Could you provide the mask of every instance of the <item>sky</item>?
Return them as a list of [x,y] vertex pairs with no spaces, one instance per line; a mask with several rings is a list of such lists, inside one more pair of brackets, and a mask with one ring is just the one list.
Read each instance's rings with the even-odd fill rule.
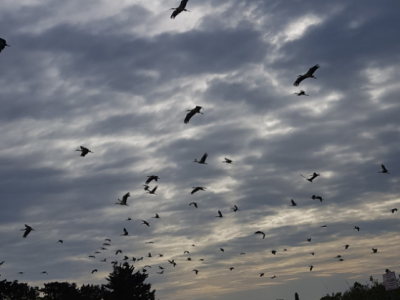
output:
[[[189,1],[187,9],[172,20],[170,7],[178,7],[180,1],[147,1],[141,0],[93,1],[3,0],[0,15],[0,36],[10,45],[0,53],[0,132],[0,183],[2,208],[0,212],[0,272],[2,279],[17,280],[41,287],[45,282],[66,281],[81,284],[105,284],[113,259],[122,262],[123,255],[145,258],[134,265],[140,270],[145,264],[157,299],[168,300],[237,299],[293,299],[296,291],[302,299],[319,299],[327,293],[345,291],[355,280],[364,283],[372,276],[381,281],[385,268],[399,272],[399,211],[392,214],[391,209],[399,207],[400,95],[400,42],[398,38],[400,3],[392,1],[247,0]],[[298,76],[316,64],[321,66],[314,74],[317,79],[306,79],[297,87],[292,86]],[[155,195],[146,194],[142,186],[150,174],[161,177],[149,187],[159,186]],[[196,114],[187,125],[183,122],[187,111],[200,105],[204,114]],[[22,238],[25,223],[35,228],[26,239]],[[129,191],[128,206],[114,205]],[[80,158],[79,145],[94,152]],[[111,246],[97,254],[105,239],[111,239]],[[304,179],[314,172],[321,174],[311,183]],[[208,152],[207,165],[194,163]],[[189,194],[196,185],[206,187],[205,191]],[[383,163],[391,174],[379,174]],[[311,200],[312,195],[322,196],[323,201]],[[259,230],[265,233],[265,239],[253,233]],[[233,164],[223,164],[224,158],[233,159]],[[302,89],[310,96],[294,95]],[[175,268],[167,262],[168,258],[178,263]],[[165,268],[164,274],[157,274],[159,265]],[[121,236],[125,227],[131,236]],[[141,224],[141,220],[149,221],[150,227]],[[299,205],[289,206],[291,198]],[[198,209],[188,205],[197,201]],[[224,218],[216,218],[219,209]],[[119,248],[124,254],[114,255]]]

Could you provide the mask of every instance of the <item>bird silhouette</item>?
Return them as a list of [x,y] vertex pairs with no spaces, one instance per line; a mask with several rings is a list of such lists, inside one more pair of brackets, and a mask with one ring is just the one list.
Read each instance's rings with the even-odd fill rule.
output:
[[191,110],[186,110],[190,112],[186,115],[186,116],[184,120],[184,122],[185,124],[189,123],[190,120],[196,113],[203,114],[200,110],[203,108],[200,106],[196,106],[195,108]]
[[193,194],[200,190],[205,191],[206,188],[204,187],[193,187],[193,189],[191,193],[192,194]]
[[234,270],[234,267],[230,267],[229,269],[230,271]]
[[298,75],[298,77],[296,81],[295,81],[293,85],[295,86],[299,86],[299,85],[304,79],[308,78],[312,78],[316,79],[313,74],[320,66],[317,63],[316,65],[312,67],[308,70],[306,74],[300,75]]
[[127,228],[123,228],[124,233],[120,235],[123,236],[128,236],[129,235],[127,230],[125,229]]
[[304,96],[302,95],[306,96],[310,96],[308,95],[302,90],[298,93],[293,93],[296,94],[298,96]]
[[316,254],[313,252],[309,253],[314,256]]
[[234,212],[239,211],[238,207],[236,206],[238,205],[233,205],[235,206],[231,208]]
[[86,148],[82,146],[80,146],[80,149],[75,150],[81,152],[80,156],[83,157],[84,157],[89,153],[95,153],[93,152],[87,148]]
[[329,226],[326,225],[324,225],[319,227],[323,228],[327,228]]
[[150,227],[149,223],[147,221],[143,220],[140,221],[142,221],[141,225],[143,225],[143,224],[149,227]]
[[130,198],[130,194],[129,192],[123,196],[121,201],[119,198],[117,203],[114,204],[124,205],[128,206],[127,204],[127,200],[129,196]]
[[218,210],[218,216],[214,216],[217,217],[222,218],[223,216],[220,210]]
[[222,248],[221,247],[219,251],[224,252],[224,249]]
[[378,249],[376,248],[372,248],[372,252],[373,251],[372,253],[376,253],[378,252]]
[[6,40],[5,40],[1,38],[0,39],[0,52],[1,54],[2,50],[4,50],[6,46],[9,47],[11,46],[7,44]]
[[63,240],[58,240],[57,244],[58,243],[59,243],[63,244]]
[[32,227],[26,224],[25,223],[25,228],[20,230],[20,231],[24,231],[23,238],[26,238],[31,231],[35,231]]
[[95,258],[95,256],[91,255],[90,254],[89,258]]
[[271,277],[271,279],[278,278],[274,275],[275,276]]
[[162,272],[155,272],[158,274],[163,274],[164,272],[164,270],[160,271]]
[[190,252],[186,250],[185,252],[184,250],[184,254],[189,254]]
[[360,231],[360,227],[356,226],[355,226],[353,230],[355,230]]
[[195,269],[191,271],[194,271],[196,275],[197,275],[199,271],[197,269]]
[[311,265],[309,266],[310,270],[311,272],[313,268],[313,265]]
[[102,260],[100,261],[102,262],[106,262],[106,258]]
[[207,152],[206,154],[205,152],[204,154],[200,160],[199,162],[196,158],[193,162],[195,162],[199,164],[208,164],[205,162],[208,156]]
[[291,206],[297,206],[297,204],[292,198],[291,201]]
[[[180,7],[175,8],[171,8],[171,10],[174,10],[170,18],[172,19],[176,19],[174,18],[183,11],[189,11],[186,8],[187,2],[190,0],[182,0],[179,6]],[[186,122],[186,118],[185,121],[186,124],[188,121]]]
[[93,269],[91,273],[93,274],[94,272],[98,272],[97,268],[96,270],[95,268],[94,271]]
[[148,177],[148,178],[145,183],[146,185],[148,184],[153,180],[157,181],[156,182],[161,178],[156,175],[151,175],[146,177]]
[[155,193],[158,187],[159,186],[155,186],[152,190],[147,190],[147,193],[150,194],[157,195]]
[[122,255],[122,250],[117,250],[115,254],[116,255],[118,255],[120,252]]
[[313,200],[317,200],[315,199],[320,200],[321,203],[323,200],[321,196],[312,195],[311,199],[312,197]]
[[191,202],[189,205],[189,206],[194,205],[195,208],[198,208],[198,206],[196,202]]
[[260,277],[263,277],[264,275],[264,273],[260,273]]
[[125,220],[127,221],[131,221],[133,219],[129,217]]
[[156,213],[157,214],[153,217],[151,218],[155,218],[160,219],[159,215]]
[[105,239],[105,241],[107,241],[111,242],[111,239]]
[[271,253],[274,255],[276,255],[277,251],[276,250],[272,250]]
[[390,174],[384,165],[383,164],[381,165],[382,171],[378,172],[379,173]]
[[311,239],[313,238],[307,238],[307,241],[310,242],[311,242]]
[[222,161],[224,163],[231,164],[234,162],[230,159],[226,158],[223,158],[226,160]]
[[300,300],[298,295],[299,294],[295,293],[295,300]]
[[307,178],[301,174],[300,175],[305,178],[306,178],[306,180],[312,183],[315,178],[321,175],[319,174],[314,172],[312,175],[309,175],[312,177],[308,178]]
[[392,215],[395,211],[396,212],[399,210],[396,208],[392,208],[394,209],[391,209]]
[[350,245],[347,244],[343,247],[346,249],[348,249]]
[[48,275],[47,271],[43,271],[39,274],[44,274]]
[[151,253],[149,251],[148,256],[148,257],[152,257]]

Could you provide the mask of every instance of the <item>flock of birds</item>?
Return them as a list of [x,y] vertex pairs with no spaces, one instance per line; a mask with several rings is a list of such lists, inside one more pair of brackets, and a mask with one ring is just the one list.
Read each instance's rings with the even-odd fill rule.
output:
[[[304,80],[308,78],[317,78],[313,75],[320,66],[316,64],[308,70],[305,74],[299,75],[293,85],[297,87]],[[157,182],[161,178],[156,175],[149,175],[143,185],[146,193],[156,195],[157,185],[151,190],[149,184],[153,181]],[[185,8],[189,0],[182,0],[178,8],[172,8],[173,12],[170,19],[175,19],[182,11],[189,11]],[[197,114],[203,114],[201,106],[197,106],[189,111],[184,119],[185,124],[189,123],[192,117]],[[94,251],[94,254],[99,254],[108,249],[111,245],[111,239],[105,239],[102,247],[98,250]],[[131,193],[127,192],[122,198],[117,200],[115,204],[123,206],[128,206],[128,199]],[[132,259],[125,255],[121,262],[126,263],[129,261],[136,262],[143,261],[145,257],[132,257]],[[81,145],[76,151],[81,152],[80,156],[84,157],[90,153],[94,153],[89,149]],[[25,223],[25,228],[20,230],[24,232],[22,237],[25,238],[35,229]],[[311,183],[321,174],[313,172],[308,178],[300,174],[304,178]],[[205,153],[200,160],[196,159],[192,162],[200,164],[205,164],[209,154]],[[10,47],[4,39],[0,38],[0,53],[6,47]],[[197,186],[192,188],[191,195],[199,191],[205,191],[206,187]],[[167,259],[168,263],[174,267],[178,266],[175,259]],[[165,268],[159,264],[157,274],[164,274]],[[390,174],[382,163],[380,173],[386,174]],[[233,164],[233,160],[225,157],[222,163]],[[312,195],[311,199],[315,200],[324,201],[321,196]],[[163,257],[163,254],[152,255],[149,251],[147,258],[158,257]],[[123,227],[121,236],[129,236],[128,230]],[[266,233],[260,230],[253,234],[260,235],[265,239]],[[310,96],[302,90],[295,94],[299,96]],[[142,272],[147,272],[151,265],[146,265],[141,268]],[[145,220],[141,220],[141,224],[150,227],[150,223]],[[219,209],[215,217],[220,218],[224,217]],[[115,252],[115,256],[123,254],[123,250],[119,249]],[[189,206],[193,206],[198,209],[198,202],[191,202]],[[294,207],[299,205],[292,199],[290,206]],[[236,204],[231,209],[235,212],[240,211]],[[340,254],[335,257],[340,261],[345,261]],[[196,275],[201,271],[198,269],[193,269],[194,274]],[[160,219],[159,213],[155,213],[154,219]],[[378,248],[372,248],[372,253],[378,253]],[[309,271],[313,271],[314,265],[308,265]],[[118,260],[114,260],[110,263],[117,266]],[[397,207],[390,210],[393,213],[397,212]],[[355,226],[354,230],[360,231],[360,226]],[[276,255],[277,250],[271,250],[272,255]],[[347,244],[343,246],[345,250],[351,246]],[[192,257],[186,257],[186,261],[192,261]],[[99,271],[96,268],[91,271],[92,274]],[[258,277],[264,277],[265,273],[261,272]],[[90,255],[87,257],[95,259],[96,255]],[[100,262],[107,262],[107,258],[103,258]],[[220,248],[218,251],[225,252],[225,248]],[[311,243],[312,239],[311,237],[305,240]],[[44,274],[48,275],[47,271],[43,271],[39,274]],[[191,254],[186,249],[183,254]],[[58,240],[58,243],[63,244],[64,240]],[[274,275],[269,277],[272,279],[278,278]],[[18,272],[19,275],[23,275],[26,272]],[[235,267],[230,267],[229,270],[233,271]],[[320,227],[327,228],[327,224]],[[298,299],[297,292],[294,299]],[[127,218],[126,221],[131,221],[131,218]],[[146,243],[151,244],[155,243],[151,241]],[[245,255],[245,252],[241,252],[240,255]],[[2,260],[0,267],[5,263]],[[315,252],[309,253],[314,256]],[[202,258],[198,261],[205,261]],[[287,252],[287,249],[282,250]]]

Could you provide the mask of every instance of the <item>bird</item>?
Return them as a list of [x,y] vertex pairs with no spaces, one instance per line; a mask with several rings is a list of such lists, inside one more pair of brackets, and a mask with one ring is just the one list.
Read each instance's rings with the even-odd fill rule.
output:
[[278,278],[274,275],[275,276],[271,277],[271,279]]
[[191,271],[194,271],[196,275],[197,275],[199,271],[197,269],[195,269]]
[[234,270],[234,267],[230,267],[229,269],[230,271]]
[[164,270],[162,269],[166,269],[164,267],[160,266],[159,265],[159,269]]
[[5,40],[1,38],[0,39],[0,53],[3,51],[6,46],[9,47],[11,46],[7,44],[6,40]]
[[232,164],[233,162],[231,159],[225,158],[224,157],[225,161],[222,161],[223,163]]
[[190,112],[186,115],[186,116],[184,120],[185,125],[186,124],[189,123],[190,119],[197,113],[203,114],[200,110],[203,108],[200,106],[196,106],[195,108],[191,110],[186,110]]
[[123,196],[121,201],[119,198],[117,203],[114,204],[124,205],[128,206],[127,204],[127,200],[129,196],[130,198],[130,194],[129,192]]
[[158,274],[163,274],[164,272],[164,270],[160,271],[162,272],[155,272]]
[[260,277],[263,277],[264,275],[264,273],[260,273]]
[[44,274],[48,275],[47,271],[43,271],[39,274]]
[[307,182],[308,181],[312,183],[312,181],[317,177],[321,175],[319,174],[314,172],[311,176],[310,174],[311,178],[307,178],[303,175],[301,173],[300,175],[305,178],[306,178]]
[[131,221],[133,219],[129,217],[125,220],[127,221]]
[[360,227],[356,226],[355,226],[353,230],[355,230],[360,231]]
[[312,271],[313,267],[313,265],[308,266],[310,267],[310,271]]
[[156,213],[157,214],[153,217],[151,218],[155,218],[160,219],[159,215]]
[[159,257],[163,257],[164,255],[163,254],[159,254]]
[[94,271],[93,269],[91,273],[93,274],[94,272],[98,272],[97,268],[96,270],[95,268]]
[[115,260],[110,263],[114,265],[118,264],[119,263]]
[[196,209],[197,207],[198,209],[198,206],[196,202],[191,202],[189,205],[189,206],[194,205]]
[[148,178],[145,183],[146,185],[148,184],[153,180],[157,181],[156,182],[161,178],[156,175],[151,175],[146,177],[148,177]]
[[307,238],[307,241],[310,242],[311,242],[311,239],[313,238]]
[[75,150],[81,152],[81,155],[79,156],[84,157],[89,153],[95,153],[93,152],[87,148],[86,148],[82,146],[80,146],[80,149]]
[[347,245],[347,244],[343,247],[346,249],[348,249],[350,245]]
[[373,251],[372,253],[376,253],[378,252],[378,249],[376,248],[372,248],[372,252]]
[[3,262],[0,262],[0,266],[2,266],[3,265],[5,261],[1,261]]
[[20,231],[24,231],[23,238],[26,238],[31,231],[35,231],[33,228],[26,224],[25,223],[25,228],[20,230]]
[[169,263],[172,264],[174,263],[174,259],[172,260],[168,260]]
[[193,189],[191,193],[192,194],[193,194],[200,190],[205,191],[206,188],[204,187],[193,187]]
[[158,186],[155,186],[152,190],[148,190],[147,193],[151,194],[156,195],[155,192],[157,190]]
[[224,252],[224,249],[222,248],[221,247],[219,251]]
[[22,275],[22,277],[25,272],[18,272],[18,275]]
[[63,244],[63,240],[58,240],[57,244],[58,243],[59,243]]
[[398,209],[397,208],[393,208],[391,211],[392,213],[393,215],[393,213],[398,211]]
[[307,73],[302,75],[298,75],[298,77],[296,81],[295,81],[293,85],[295,86],[299,86],[300,82],[307,78],[312,78],[316,79],[313,74],[320,66],[317,63],[316,65],[310,68]]
[[120,235],[123,236],[129,236],[128,231],[127,232],[126,228],[123,228],[124,233]]
[[272,250],[271,253],[274,255],[276,255],[277,250],[276,252],[276,250]]
[[111,245],[107,243],[103,243],[103,246],[109,246]]
[[184,250],[184,254],[189,254],[190,252],[186,250],[185,252]]
[[187,259],[187,261],[191,261],[192,260],[189,256]]
[[341,258],[338,260],[341,261],[341,262],[345,260]]
[[144,242],[147,244],[154,244],[154,242],[152,241],[148,241],[150,242]]
[[117,254],[120,253],[122,254],[122,250],[117,250],[115,254],[115,255],[119,255]]
[[298,93],[293,93],[299,96],[305,95],[306,96],[310,96],[308,95],[302,90]]
[[150,227],[149,223],[147,221],[143,220],[140,220],[143,222],[140,224],[144,225],[143,224],[149,227]]
[[291,206],[297,206],[297,204],[292,198],[291,201]]
[[241,253],[239,254],[241,255],[243,255],[247,254],[243,252]]
[[149,251],[148,256],[148,257],[152,257],[151,253]]
[[99,251],[95,251],[95,255],[96,254],[102,253]]
[[313,252],[309,253],[314,256],[316,254]]
[[218,216],[214,216],[217,217],[222,218],[223,216],[220,210],[218,210]]
[[335,256],[337,257],[333,257],[336,258],[341,258],[343,256],[340,255]]
[[125,255],[123,260],[125,261],[129,259],[129,257]]
[[107,241],[111,242],[111,239],[105,239],[105,241]]
[[319,199],[321,203],[323,200],[324,199],[320,196],[312,195],[311,199],[312,198],[314,200],[318,199],[318,201]]
[[263,240],[265,237],[265,233],[261,231],[256,231],[255,234],[262,234],[263,236]]
[[199,162],[196,158],[193,162],[195,162],[201,164],[208,164],[205,162],[208,156],[207,152],[206,154],[205,152],[204,154],[200,160]]
[[102,260],[100,261],[102,262],[106,262],[106,258]]
[[323,228],[327,228],[329,226],[326,225],[324,225],[319,227]]
[[144,190],[147,191],[149,191],[149,187],[146,183],[145,185],[141,185],[144,186]]
[[187,2],[190,0],[182,0],[179,6],[180,7],[175,8],[171,8],[171,10],[174,10],[170,18],[172,19],[176,19],[174,18],[183,11],[189,11],[186,8]]
[[235,206],[231,208],[234,212],[239,211],[238,207],[236,206],[238,205],[233,205]]
[[90,255],[89,258],[95,258],[95,256],[94,255]]
[[382,171],[381,172],[377,172],[380,173],[390,174],[386,168],[382,163],[381,165]]
[[109,250],[106,248],[102,247],[99,249],[104,250]]

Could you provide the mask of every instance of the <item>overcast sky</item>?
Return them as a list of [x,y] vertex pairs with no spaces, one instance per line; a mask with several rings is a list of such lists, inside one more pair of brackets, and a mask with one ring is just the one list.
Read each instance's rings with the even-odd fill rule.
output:
[[[104,284],[114,258],[121,262],[124,255],[144,258],[137,266],[151,265],[148,281],[156,291],[156,298],[164,300],[211,299],[232,300],[293,299],[296,291],[302,299],[318,299],[327,293],[343,291],[356,280],[365,283],[371,275],[380,280],[385,268],[399,271],[399,212],[392,214],[391,209],[399,207],[400,179],[400,104],[400,42],[398,36],[400,3],[392,1],[362,1],[190,0],[187,9],[171,21],[168,8],[179,6],[178,0],[158,1],[137,0],[95,1],[3,0],[0,15],[0,36],[10,44],[0,55],[0,131],[0,184],[2,208],[0,212],[0,261],[6,261],[0,269],[1,278],[42,286],[43,282],[66,281],[82,284]],[[156,195],[145,194],[142,184],[153,174],[159,178]],[[306,79],[297,87],[292,86],[297,77],[319,63],[314,79]],[[187,110],[202,105],[204,113],[195,115],[187,125],[183,123]],[[89,259],[108,237],[112,240],[110,248]],[[75,150],[82,145],[94,151],[83,158]],[[24,223],[36,229],[26,239],[22,238]],[[131,195],[126,206],[114,205],[128,191]],[[206,165],[194,164],[205,152],[209,154]],[[322,174],[311,183],[304,179],[314,172]],[[194,186],[205,186],[207,190],[189,194]],[[391,174],[378,174],[383,163]],[[226,156],[235,162],[231,165],[221,163]],[[157,275],[158,265],[165,268],[164,274]],[[323,201],[311,200],[312,195],[322,196]],[[125,226],[131,236],[120,236]],[[309,96],[293,95],[303,89]],[[169,264],[166,259],[175,259],[176,268]],[[266,238],[253,233],[259,230],[265,232]],[[290,207],[291,198],[298,203],[297,207]],[[148,220],[150,227],[141,224],[141,220]],[[225,217],[216,218],[219,209]],[[198,209],[188,205],[197,201]],[[230,210],[236,204],[241,211]],[[114,255],[119,248],[124,254]],[[153,219],[157,212],[162,219]],[[343,262],[335,258],[342,254]]]

